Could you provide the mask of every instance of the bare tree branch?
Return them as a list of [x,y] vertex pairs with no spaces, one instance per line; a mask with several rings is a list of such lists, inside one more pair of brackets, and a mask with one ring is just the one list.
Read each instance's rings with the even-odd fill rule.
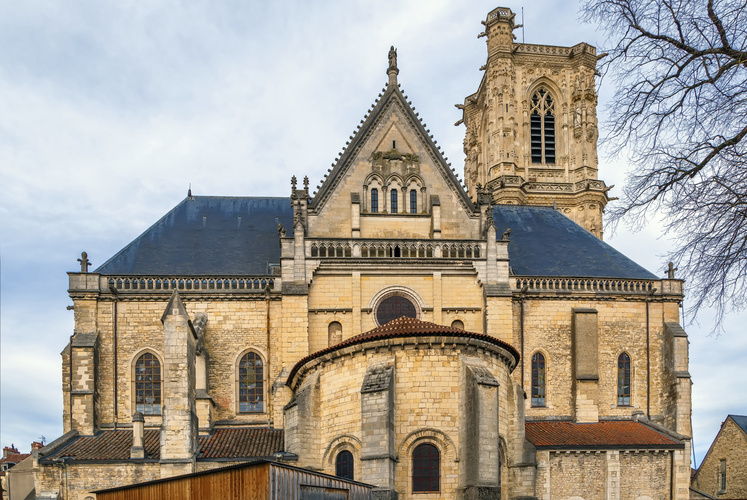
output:
[[600,69],[615,82],[616,88],[602,144],[610,154],[626,154],[632,168],[619,204],[610,211],[612,225],[622,221],[633,227],[641,227],[653,215],[663,218],[666,233],[674,238],[676,247],[670,256],[687,278],[692,313],[704,307],[714,307],[720,327],[725,312],[747,308],[747,3],[743,0],[588,0],[582,12],[586,20],[597,23],[608,35],[609,55]]

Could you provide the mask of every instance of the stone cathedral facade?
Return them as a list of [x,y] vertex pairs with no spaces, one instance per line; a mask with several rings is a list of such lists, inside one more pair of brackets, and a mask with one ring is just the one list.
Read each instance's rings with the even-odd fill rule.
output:
[[89,272],[87,255],[81,256],[81,271],[69,273],[76,328],[62,354],[65,434],[35,454],[36,495],[40,498],[94,499],[94,490],[206,470],[262,456],[375,485],[375,499],[683,499],[689,497],[691,401],[687,335],[677,321],[684,285],[671,271],[663,278],[650,273],[602,241],[602,216],[609,188],[598,178],[595,74],[596,50],[587,44],[562,47],[514,43],[514,13],[498,7],[483,21],[488,53],[482,82],[463,104],[466,187],[462,186],[400,88],[396,50],[389,51],[388,82],[316,193],[294,177],[289,198],[190,196],[101,266]]

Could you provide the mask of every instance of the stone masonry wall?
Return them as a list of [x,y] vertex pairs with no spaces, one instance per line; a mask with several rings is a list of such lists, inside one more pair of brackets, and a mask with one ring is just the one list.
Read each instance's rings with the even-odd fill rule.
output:
[[[696,489],[718,498],[728,499],[747,498],[747,436],[743,430],[738,427],[732,419],[728,418],[724,423],[720,431],[699,468],[693,484]],[[721,490],[719,482],[719,474],[721,462],[726,459],[726,490]]]

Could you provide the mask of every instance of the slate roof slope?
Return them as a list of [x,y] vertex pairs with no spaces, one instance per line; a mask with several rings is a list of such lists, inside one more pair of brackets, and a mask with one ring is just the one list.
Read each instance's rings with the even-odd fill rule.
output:
[[639,422],[627,421],[601,421],[593,423],[576,423],[568,421],[533,421],[525,423],[526,439],[538,448],[553,449],[588,449],[617,447],[622,448],[663,449],[683,448],[684,444],[669,437]]
[[237,276],[246,275],[263,276],[269,274],[269,263],[280,263],[280,249],[277,228],[278,223],[282,223],[288,235],[292,235],[293,213],[289,198],[253,197],[225,197],[198,196],[186,198],[162,218],[100,267],[94,272],[111,275],[226,275]]
[[[217,428],[209,436],[199,436],[200,454],[198,460],[243,459],[255,457],[271,457],[275,452],[284,451],[284,430],[265,428]],[[99,462],[120,462],[129,460],[133,439],[131,430],[105,430],[93,436],[80,436],[43,459],[46,463],[57,457],[69,457],[70,461]],[[144,432],[144,444],[147,460],[160,460],[160,430],[147,428]]]
[[514,275],[521,276],[620,278],[637,279],[660,279],[553,208],[549,207],[499,205],[494,207],[493,213],[496,230],[496,236],[499,240],[507,228],[511,229],[508,249],[511,269]]
[[747,416],[739,415],[731,415],[731,414],[727,416],[731,418],[745,433],[747,433]]

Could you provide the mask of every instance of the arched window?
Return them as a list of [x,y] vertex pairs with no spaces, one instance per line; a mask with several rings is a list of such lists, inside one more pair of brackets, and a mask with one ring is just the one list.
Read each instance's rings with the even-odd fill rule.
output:
[[398,192],[396,188],[392,188],[390,196],[391,200],[391,213],[394,214],[398,213]]
[[262,357],[255,352],[250,351],[242,356],[239,363],[238,371],[239,413],[255,413],[264,411],[264,374]]
[[531,361],[532,407],[545,407],[546,383],[545,359],[543,354],[537,352],[532,356]]
[[618,406],[630,406],[631,402],[631,369],[630,358],[628,354],[623,352],[618,358],[618,372],[617,395],[617,402]]
[[438,448],[434,444],[424,443],[419,445],[414,449],[412,457],[412,492],[436,492],[440,491],[440,456]]
[[329,324],[328,329],[328,346],[332,346],[338,344],[342,341],[342,324],[336,321],[334,321]]
[[554,113],[554,103],[551,94],[544,88],[539,88],[533,95],[531,101],[530,127],[532,163],[549,164],[555,164],[555,136]]
[[161,415],[161,402],[162,398],[161,389],[161,369],[159,359],[152,353],[146,352],[137,358],[134,369],[135,371],[134,381],[135,391],[135,411],[140,412],[145,415]]
[[417,209],[417,193],[415,189],[411,189],[413,190],[410,190],[410,213],[413,214],[417,214],[418,210]]
[[464,325],[463,321],[457,319],[452,322],[451,325],[452,328],[464,329]]
[[335,475],[338,477],[350,480],[354,480],[354,465],[353,456],[351,452],[347,450],[343,450],[336,456],[335,471]]
[[378,213],[378,189],[376,188],[372,188],[371,191],[371,213]]

